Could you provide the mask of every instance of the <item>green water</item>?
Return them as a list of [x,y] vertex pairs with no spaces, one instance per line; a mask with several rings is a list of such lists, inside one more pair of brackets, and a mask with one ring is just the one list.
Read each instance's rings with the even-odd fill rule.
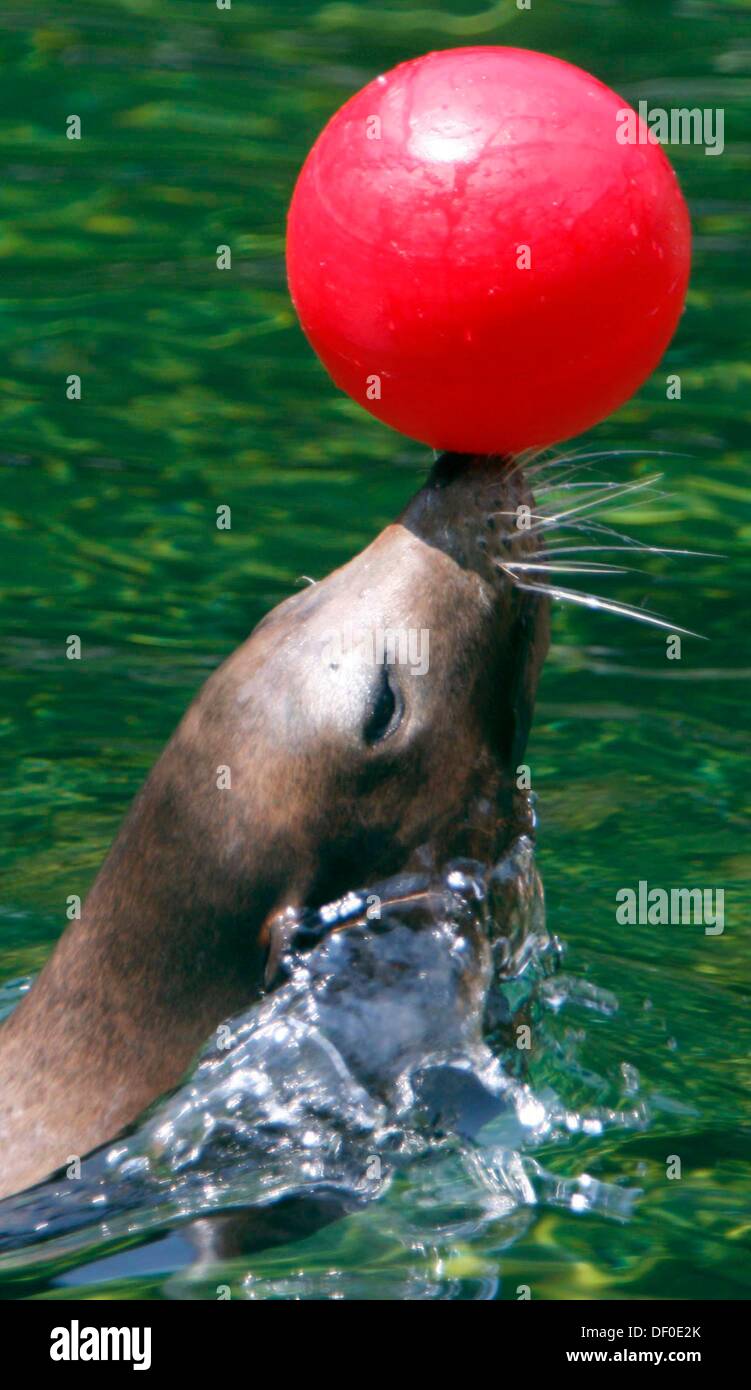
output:
[[[286,294],[283,269],[284,213],[301,159],[327,116],[358,86],[395,62],[430,48],[492,41],[548,50],[590,69],[632,101],[725,108],[726,151],[718,158],[690,146],[670,149],[692,211],[696,256],[687,310],[665,363],[627,408],[586,437],[590,447],[636,451],[607,465],[611,478],[647,476],[660,449],[666,497],[619,514],[619,523],[650,543],[716,552],[720,558],[646,561],[642,572],[604,581],[617,599],[647,604],[710,640],[684,639],[681,661],[667,661],[664,633],[559,605],[530,753],[541,821],[540,854],[552,928],[569,946],[566,968],[619,995],[615,1019],[571,1013],[565,1026],[587,1030],[583,1057],[598,1075],[628,1061],[658,1105],[646,1133],[608,1135],[539,1155],[557,1171],[627,1179],[644,1193],[630,1224],[565,1212],[533,1212],[519,1230],[492,1223],[443,1252],[442,1297],[514,1297],[521,1283],[537,1298],[724,1298],[750,1295],[749,1106],[747,752],[748,440],[748,156],[751,143],[751,21],[746,4],[535,2],[529,13],[506,0],[478,13],[471,4],[235,3],[228,13],[196,0],[11,1],[0,18],[4,70],[0,239],[2,363],[0,627],[2,635],[0,979],[36,972],[62,928],[66,896],[86,892],[130,800],[201,680],[304,575],[320,577],[371,538],[417,486],[428,452],[395,436],[334,392],[300,335]],[[436,1274],[432,1249],[406,1249],[396,1234],[398,1211],[420,1196],[407,1182],[367,1211],[244,1261],[263,1292],[273,1281],[338,1269],[367,1297],[385,1295],[401,1269]],[[618,926],[613,895],[642,878],[652,885],[725,888],[725,933],[711,938],[695,927]],[[57,1295],[158,1296],[185,1255],[165,1241],[134,1272],[117,1264],[70,1273]],[[682,400],[666,400],[666,373],[681,373]],[[232,246],[232,272],[216,271],[216,245]],[[65,659],[70,633],[83,637],[84,661]],[[216,507],[232,505],[232,531],[216,531]],[[65,139],[65,118],[81,115],[84,139]],[[82,401],[65,399],[68,374],[82,376]],[[666,1178],[668,1156],[681,1157],[682,1178]],[[581,1103],[598,1099],[582,1078]]]

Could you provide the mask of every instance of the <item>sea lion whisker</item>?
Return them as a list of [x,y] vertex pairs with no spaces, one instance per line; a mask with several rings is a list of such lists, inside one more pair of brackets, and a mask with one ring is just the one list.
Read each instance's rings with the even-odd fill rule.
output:
[[535,484],[535,497],[543,492],[548,492],[562,486],[565,481],[585,475],[584,483],[589,486],[595,486],[608,480],[593,476],[592,472],[594,465],[587,463],[580,463],[567,468],[563,473],[544,475]]
[[658,615],[629,604],[607,599],[600,596],[548,585],[528,584],[514,579],[517,589],[543,594],[552,599],[574,603],[596,610],[606,611],[666,630],[672,633],[686,635],[706,640],[703,635],[671,623]]
[[564,555],[569,554],[573,555],[588,552],[619,552],[636,550],[641,553],[672,556],[685,556],[709,558],[725,558],[716,552],[703,552],[687,549],[653,546],[639,540],[635,538],[631,544],[625,545],[575,546],[546,547],[544,553],[548,556]]
[[658,457],[693,458],[693,455],[677,451],[661,450],[627,449],[605,449],[591,451],[587,453],[558,455],[542,463],[526,469],[527,476],[532,477],[544,468],[555,467],[580,461],[597,461],[610,458],[640,457],[645,458]]
[[[612,498],[616,500],[620,497],[635,492],[644,492],[653,493],[655,484],[660,481],[662,475],[656,475],[650,478],[630,483],[594,482],[582,485],[591,490],[592,497],[574,507],[557,514],[563,518],[592,508],[601,496],[605,502]],[[544,516],[554,515],[542,508]],[[553,492],[557,489],[553,487],[549,490]]]
[[[597,514],[574,521],[565,520],[564,517],[569,514],[562,513],[552,519],[556,522],[556,529],[563,531],[579,531],[585,534],[602,534],[615,536],[625,542],[631,542],[637,547],[639,543],[627,534],[618,531],[601,521],[597,520]],[[655,491],[649,496],[649,500],[664,498],[670,494]],[[571,512],[582,513],[584,508],[575,508]],[[622,508],[612,507],[613,512]],[[647,500],[647,496],[642,500]],[[592,506],[596,505],[596,501]]]
[[632,566],[617,566],[609,563],[585,562],[575,565],[566,563],[562,564],[550,563],[540,561],[516,562],[505,562],[504,568],[508,571],[542,571],[554,573],[606,573],[621,574],[629,572],[645,573]]
[[[575,478],[584,473],[591,474],[593,464],[578,464],[566,469],[565,473],[558,475],[551,475],[541,478],[541,481],[535,484],[535,495],[537,496],[553,490],[559,487],[563,488],[563,483],[569,479]],[[594,486],[599,480],[590,477],[585,480],[585,485]]]
[[[620,485],[612,492],[599,490],[596,496],[565,511],[557,513],[537,513],[535,520],[540,520],[538,525],[523,528],[523,533],[527,538],[543,530],[547,530],[566,522],[568,518],[588,512],[599,506],[604,506],[625,496],[638,492],[643,492],[660,479],[661,474],[651,478],[632,483]],[[499,512],[495,515],[517,515],[517,512]]]
[[[493,517],[518,517],[518,510],[509,510],[501,509],[487,514]],[[546,514],[542,512],[534,512],[530,510],[528,515],[533,519],[538,520],[540,519],[545,520]],[[523,536],[531,534],[531,528],[519,528],[519,534]]]
[[561,473],[541,474],[539,480],[534,483],[535,497],[546,495],[557,490],[566,491],[566,484],[572,479],[579,479],[582,475],[586,475],[582,481],[577,482],[577,486],[590,488],[611,486],[623,486],[621,482],[598,476],[593,473],[595,465],[589,462],[582,462],[569,466]]
[[541,497],[560,491],[567,491],[575,489],[606,490],[618,488],[623,485],[615,481],[606,480],[598,481],[589,480],[585,481],[567,482],[557,480],[536,489],[536,497]]
[[514,477],[519,471],[523,471],[525,475],[529,475],[531,466],[548,452],[548,446],[541,446],[520,451],[512,460],[512,467],[509,472],[508,477]]
[[[549,488],[537,490],[537,499],[545,499],[540,506],[540,514],[544,517],[565,517],[575,510],[576,512],[585,510],[585,505],[592,509],[601,501],[617,500],[622,493],[622,484],[617,484],[591,483],[571,485],[583,490],[584,501],[575,509],[569,508],[562,510],[570,499],[557,495],[569,490],[568,487],[559,487],[554,485]],[[669,494],[651,486],[644,486],[641,502],[658,500]]]
[[591,518],[585,520],[562,522],[558,528],[562,532],[573,532],[580,533],[586,537],[603,535],[608,538],[612,537],[624,543],[625,548],[638,550],[642,543],[626,533],[622,533],[614,528]]

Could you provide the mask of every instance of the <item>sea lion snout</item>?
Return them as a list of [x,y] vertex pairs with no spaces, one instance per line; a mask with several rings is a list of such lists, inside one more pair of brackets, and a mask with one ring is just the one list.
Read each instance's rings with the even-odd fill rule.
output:
[[215,1025],[248,1004],[262,984],[268,949],[281,940],[297,909],[317,906],[431,857],[439,865],[460,854],[489,862],[497,858],[513,831],[514,769],[523,749],[548,636],[546,600],[515,588],[502,561],[523,556],[536,544],[515,521],[531,500],[520,467],[494,460],[446,456],[400,517],[349,563],[278,606],[206,682],[139,793],[85,903],[81,920],[71,923],[33,989],[0,1033],[0,1127],[6,1136],[0,1160],[0,1194],[30,1184],[65,1160],[110,1138],[161,1092],[176,1083]]

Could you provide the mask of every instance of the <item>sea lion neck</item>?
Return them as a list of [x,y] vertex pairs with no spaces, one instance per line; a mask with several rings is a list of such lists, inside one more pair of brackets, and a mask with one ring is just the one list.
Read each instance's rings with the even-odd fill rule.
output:
[[246,901],[231,879],[208,866],[179,804],[179,753],[173,741],[138,796],[86,900],[81,919],[70,923],[32,990],[0,1030],[0,1195],[30,1184],[62,1162],[81,1156],[131,1122],[156,1096],[177,1085],[199,1047],[219,1021],[242,1008],[257,990],[265,961],[258,939],[262,917],[274,900],[274,887],[257,874],[252,902]]

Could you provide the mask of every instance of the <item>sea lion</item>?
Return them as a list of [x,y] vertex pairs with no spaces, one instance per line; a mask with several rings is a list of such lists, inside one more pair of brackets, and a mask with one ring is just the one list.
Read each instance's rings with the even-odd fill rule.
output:
[[0,1032],[0,1196],[19,1190],[119,1133],[158,1095],[177,1084],[198,1048],[220,1022],[253,1000],[293,908],[320,905],[357,886],[405,868],[429,846],[439,861],[460,853],[491,861],[510,832],[515,768],[522,757],[548,638],[547,600],[516,588],[502,562],[528,559],[538,540],[517,519],[533,503],[521,468],[509,460],[444,455],[401,516],[348,564],[277,606],[204,684],[139,792],[86,900],[81,919],[69,924],[37,982]]

